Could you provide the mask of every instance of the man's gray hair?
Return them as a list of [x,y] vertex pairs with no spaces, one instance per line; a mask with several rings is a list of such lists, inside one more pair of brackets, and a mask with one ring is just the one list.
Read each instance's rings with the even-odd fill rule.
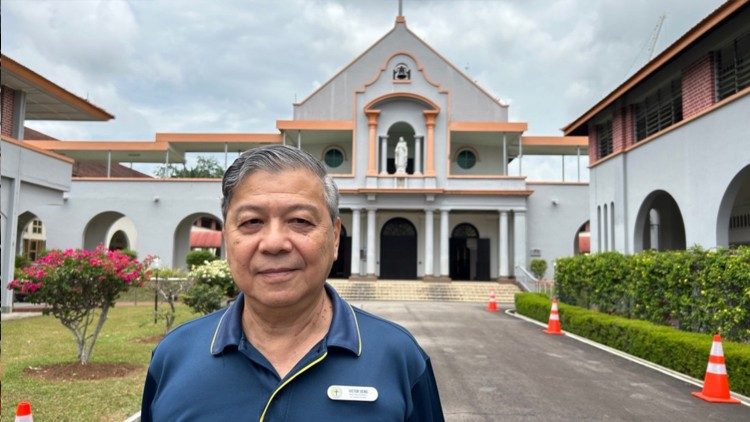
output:
[[222,200],[221,205],[223,217],[226,223],[227,212],[235,190],[243,179],[257,171],[276,173],[287,170],[295,170],[304,169],[317,176],[323,186],[324,199],[333,223],[339,216],[338,206],[339,202],[339,192],[333,180],[319,160],[303,150],[283,145],[270,145],[251,149],[241,154],[227,169],[222,179]]

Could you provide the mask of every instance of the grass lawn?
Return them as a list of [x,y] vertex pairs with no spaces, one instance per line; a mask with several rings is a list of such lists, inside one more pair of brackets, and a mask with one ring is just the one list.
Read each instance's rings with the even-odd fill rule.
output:
[[[26,376],[23,372],[24,368],[77,361],[76,343],[71,333],[50,315],[2,322],[2,359],[0,369],[2,373],[2,410],[0,421],[13,421],[17,402],[25,400],[31,402],[33,414],[37,421],[121,421],[139,410],[143,384],[154,343],[139,342],[140,339],[161,334],[164,327],[163,320],[154,325],[153,314],[153,303],[139,301],[137,307],[131,302],[121,303],[111,310],[93,351],[91,362],[135,364],[143,368],[125,377],[88,381],[47,381]],[[190,309],[183,305],[179,305],[175,325],[197,317]]]

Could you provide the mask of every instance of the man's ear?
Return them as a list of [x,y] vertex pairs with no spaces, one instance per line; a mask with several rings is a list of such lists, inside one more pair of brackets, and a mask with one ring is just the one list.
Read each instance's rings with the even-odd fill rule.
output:
[[340,217],[337,217],[333,224],[333,231],[334,239],[333,243],[334,249],[333,253],[334,255],[334,262],[338,257],[338,252],[340,240],[341,226],[341,221]]

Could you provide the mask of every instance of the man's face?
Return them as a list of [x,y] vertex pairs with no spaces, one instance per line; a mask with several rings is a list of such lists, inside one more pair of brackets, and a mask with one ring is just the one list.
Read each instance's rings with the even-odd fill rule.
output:
[[274,308],[290,306],[316,298],[337,256],[340,228],[339,218],[333,224],[324,199],[322,184],[316,176],[307,170],[287,170],[276,173],[258,171],[244,178],[235,190],[228,209],[224,231],[228,262],[236,284],[251,302]]

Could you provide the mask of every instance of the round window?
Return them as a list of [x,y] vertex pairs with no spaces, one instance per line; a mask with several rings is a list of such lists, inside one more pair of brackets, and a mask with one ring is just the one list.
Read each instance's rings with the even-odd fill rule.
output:
[[333,168],[340,167],[344,160],[344,156],[343,153],[340,149],[336,148],[332,148],[327,150],[324,157],[325,163],[328,167]]
[[476,163],[476,155],[470,150],[466,149],[459,152],[457,158],[457,162],[460,167],[464,169],[471,169]]

